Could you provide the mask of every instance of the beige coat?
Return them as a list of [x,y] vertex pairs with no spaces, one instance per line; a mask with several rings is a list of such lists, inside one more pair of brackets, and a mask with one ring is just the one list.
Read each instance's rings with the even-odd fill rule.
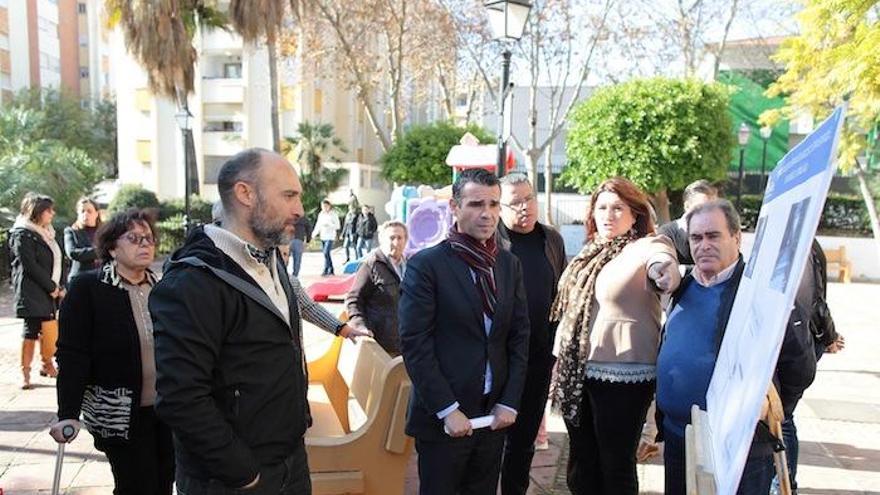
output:
[[[627,245],[620,254],[603,267],[596,281],[595,296],[592,304],[589,361],[615,363],[655,364],[658,350],[661,311],[659,295],[647,278],[647,267],[653,263],[676,259],[676,252],[672,243],[665,236],[653,236],[640,239]],[[563,315],[560,328],[570,323],[567,315]]]

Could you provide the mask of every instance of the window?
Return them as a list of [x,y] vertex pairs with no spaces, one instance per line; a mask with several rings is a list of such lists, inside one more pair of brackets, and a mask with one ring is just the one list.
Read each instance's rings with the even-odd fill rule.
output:
[[87,67],[80,67],[80,78],[81,78],[85,79],[89,77],[89,68]]
[[223,70],[224,78],[231,79],[240,79],[242,76],[242,63],[227,63],[223,65]]
[[84,47],[88,45],[88,41],[89,41],[88,35],[82,33],[79,37],[79,46]]
[[457,98],[456,101],[456,106],[461,107],[466,107],[468,103],[468,95],[464,93],[460,93]]
[[80,2],[79,4],[78,2],[78,13],[81,14],[86,14],[87,12],[87,5],[84,3]]
[[313,94],[313,109],[315,114],[321,114],[323,107],[323,97],[321,89],[315,88]]
[[369,187],[372,189],[379,190],[384,190],[387,188],[388,184],[382,175],[378,170],[374,170],[371,174]]
[[243,132],[243,123],[239,121],[207,121],[204,126],[204,132]]

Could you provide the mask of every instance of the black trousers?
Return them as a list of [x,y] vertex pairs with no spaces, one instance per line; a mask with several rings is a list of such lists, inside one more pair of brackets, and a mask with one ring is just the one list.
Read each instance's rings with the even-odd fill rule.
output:
[[521,401],[517,416],[516,421],[507,431],[501,474],[501,486],[503,495],[524,495],[529,487],[531,463],[535,453],[534,442],[544,414],[549,391],[553,363],[552,356],[542,362],[531,364],[528,368]]
[[279,463],[260,467],[260,479],[255,487],[244,490],[227,487],[217,480],[201,480],[188,476],[179,468],[177,475],[177,495],[230,495],[239,494],[260,495],[311,495],[311,483],[307,458],[304,442],[301,441],[292,454]]
[[504,431],[493,431],[488,428],[483,428],[475,431],[472,436],[431,441],[416,439],[416,447],[418,454],[418,468],[420,484],[419,495],[484,495],[496,493],[501,463],[501,459],[505,435]]
[[579,424],[575,425],[566,419],[570,446],[567,477],[568,488],[575,495],[638,495],[638,484],[635,456],[646,414],[653,396],[655,382],[629,383],[611,383],[599,380],[585,379]]
[[174,455],[171,430],[159,421],[152,407],[142,407],[134,411],[136,426],[132,431],[132,438],[126,444],[102,444],[96,440],[96,448],[103,451],[108,458],[114,478],[114,495],[171,495],[174,478]]

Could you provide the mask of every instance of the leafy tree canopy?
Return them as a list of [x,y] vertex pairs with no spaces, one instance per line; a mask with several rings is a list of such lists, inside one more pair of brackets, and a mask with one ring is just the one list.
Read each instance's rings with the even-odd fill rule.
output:
[[[761,118],[762,123],[772,125],[781,118],[790,118],[801,112],[808,112],[818,119],[824,118],[849,96],[848,120],[841,143],[841,166],[846,169],[855,165],[855,158],[869,145],[865,131],[877,127],[880,122],[880,2],[860,0],[800,0],[804,8],[796,15],[801,33],[784,41],[774,58],[785,65],[787,71],[767,90],[770,96],[783,95],[787,97],[787,106],[780,110],[765,112]],[[868,152],[877,153],[876,147]]]
[[62,223],[75,217],[74,206],[78,197],[91,191],[102,175],[100,168],[84,150],[67,145],[63,140],[46,137],[43,130],[53,125],[45,122],[47,118],[44,112],[13,107],[4,107],[0,113],[0,184],[4,184],[0,192],[0,207],[16,212],[24,195],[30,191],[46,194],[54,199],[56,210]]
[[575,110],[571,120],[567,141],[567,152],[570,163],[563,173],[562,180],[584,192],[591,191],[605,179],[616,176],[626,177],[650,193],[664,192],[668,189],[680,189],[695,179],[717,180],[724,176],[734,145],[733,127],[727,109],[730,89],[720,84],[708,84],[695,80],[676,80],[663,78],[635,80],[599,90]]
[[452,169],[444,162],[452,146],[458,144],[466,132],[470,132],[483,144],[496,142],[483,128],[472,124],[466,127],[458,127],[445,121],[432,124],[412,127],[397,141],[390,147],[380,160],[384,177],[390,181],[402,183],[442,186],[450,183],[452,179]]

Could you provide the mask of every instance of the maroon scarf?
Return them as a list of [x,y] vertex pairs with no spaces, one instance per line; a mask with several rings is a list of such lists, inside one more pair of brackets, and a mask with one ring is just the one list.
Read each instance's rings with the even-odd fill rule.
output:
[[483,310],[489,317],[493,317],[497,301],[497,290],[494,277],[494,268],[498,251],[495,234],[483,244],[467,234],[457,231],[457,224],[453,224],[447,235],[447,240],[453,250],[476,274],[476,285],[482,300]]

